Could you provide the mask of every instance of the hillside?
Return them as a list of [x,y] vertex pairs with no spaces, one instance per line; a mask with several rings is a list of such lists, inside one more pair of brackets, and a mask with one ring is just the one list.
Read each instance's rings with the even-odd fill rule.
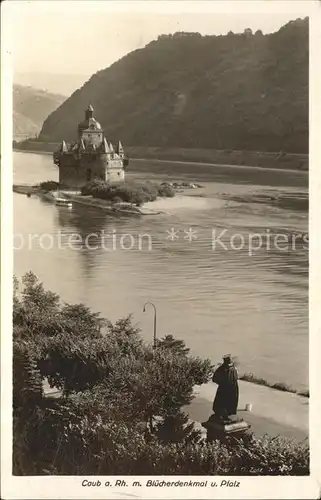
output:
[[121,139],[124,145],[269,151],[308,152],[308,19],[292,21],[275,33],[264,35],[259,31],[254,34],[248,29],[242,34],[230,34],[223,36],[202,36],[197,33],[178,33],[174,35],[163,35],[143,48],[132,52],[108,68],[97,73],[45,120],[39,140],[50,141],[72,140],[75,136],[77,123],[83,119],[83,113],[89,102],[95,107],[96,115],[111,140]]
[[66,97],[60,95],[52,94],[42,90],[36,89],[32,87],[26,87],[15,84],[13,86],[13,135],[14,139],[22,139],[26,137],[33,137],[38,135],[45,119],[65,101]]

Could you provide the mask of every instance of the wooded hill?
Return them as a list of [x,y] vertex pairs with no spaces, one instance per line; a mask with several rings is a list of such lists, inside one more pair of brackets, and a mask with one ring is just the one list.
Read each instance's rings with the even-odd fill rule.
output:
[[125,146],[150,146],[268,151],[284,151],[298,153],[308,153],[308,89],[309,43],[308,18],[289,22],[276,33],[264,35],[259,31],[254,34],[249,29],[240,34],[229,33],[223,36],[202,36],[197,33],[177,33],[173,35],[162,35],[142,49],[133,51],[109,67],[93,75],[85,85],[79,89],[45,120],[39,139],[50,142],[75,139],[77,125],[83,118],[83,113],[89,102],[93,105],[97,119],[101,123],[109,140],[121,139]]

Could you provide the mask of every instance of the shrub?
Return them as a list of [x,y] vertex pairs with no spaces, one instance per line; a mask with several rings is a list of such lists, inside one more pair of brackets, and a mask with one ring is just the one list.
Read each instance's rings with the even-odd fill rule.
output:
[[173,188],[171,186],[162,184],[164,185],[162,185],[159,186],[159,196],[166,197],[173,197],[175,196],[175,192]]
[[140,205],[146,202],[153,201],[159,196],[162,197],[171,197],[175,195],[174,190],[169,186],[163,186],[149,182],[142,183],[136,182],[127,182],[115,185],[108,184],[104,181],[92,181],[83,187],[81,191],[82,195],[90,195],[94,197],[110,201],[113,203],[118,203],[121,201],[138,205]]
[[282,382],[276,382],[271,385],[271,388],[277,389],[277,390],[285,392],[290,392],[295,393],[296,391],[293,387],[289,386],[289,385]]
[[45,182],[41,182],[39,186],[42,190],[49,191],[57,190],[59,187],[59,183],[55,181],[43,181]]
[[265,379],[255,376],[253,373],[247,372],[240,376],[240,379],[249,382],[254,383],[259,385],[263,385],[267,386],[268,384],[268,383]]
[[181,340],[177,339],[176,340],[172,334],[169,334],[164,337],[160,339],[157,339],[157,347],[163,349],[169,349],[173,352],[175,352],[179,354],[186,355],[189,353],[190,349],[186,347],[185,342]]
[[252,373],[250,373],[246,372],[240,376],[240,380],[242,380],[261,385],[285,392],[296,393],[302,396],[309,397],[309,390],[298,391],[294,388],[285,383],[281,382],[277,382],[273,383],[266,380],[262,378],[256,376]]
[[[26,474],[111,475],[287,475],[309,475],[309,450],[306,441],[299,444],[287,439],[264,437],[260,439],[255,439],[248,443],[231,444],[209,443],[195,439],[172,442],[142,431],[139,422],[126,423],[121,419],[116,421],[106,415],[102,416],[77,402],[70,399],[64,402],[53,402],[46,408],[37,408],[32,415],[31,421],[26,421],[24,429],[26,440],[15,443],[20,453],[14,453],[14,473]],[[32,460],[28,459],[28,454],[32,449]]]

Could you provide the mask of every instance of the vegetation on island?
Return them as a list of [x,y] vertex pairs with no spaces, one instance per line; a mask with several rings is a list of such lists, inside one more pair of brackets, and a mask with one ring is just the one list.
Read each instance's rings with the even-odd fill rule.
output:
[[144,203],[156,200],[157,197],[175,197],[175,191],[169,184],[159,184],[147,181],[143,182],[133,181],[127,181],[114,185],[104,181],[94,180],[85,185],[81,190],[81,195],[90,195],[95,198],[106,200],[112,203],[118,203],[122,202],[129,203],[140,206]]
[[58,188],[62,188],[61,184],[58,183],[60,182],[48,180],[50,181],[44,181],[39,184],[39,188],[44,191],[54,191],[60,189]]
[[[307,442],[298,443],[282,438],[253,438],[237,444],[206,443],[182,410],[193,398],[193,387],[210,380],[211,362],[193,356],[183,342],[169,335],[158,341],[155,348],[143,341],[139,331],[132,323],[130,317],[111,323],[81,304],[62,303],[58,295],[45,289],[31,271],[19,282],[14,278],[13,317],[13,474],[18,475],[125,475],[167,475],[171,474],[190,475],[307,475],[309,471],[309,450]],[[57,399],[44,394],[44,382],[60,391]]]
[[133,51],[107,68],[96,73],[45,120],[39,138],[43,142],[60,142],[63,137],[67,141],[73,141],[75,124],[81,121],[84,108],[91,102],[108,139],[113,141],[120,137],[130,155],[129,146],[158,146],[166,149],[171,148],[253,151],[308,153],[309,135],[309,23],[308,18],[289,22],[274,33],[263,35],[261,31],[246,30],[242,33],[231,33],[215,36],[202,36],[198,33],[176,33],[172,35],[163,35],[143,48]]

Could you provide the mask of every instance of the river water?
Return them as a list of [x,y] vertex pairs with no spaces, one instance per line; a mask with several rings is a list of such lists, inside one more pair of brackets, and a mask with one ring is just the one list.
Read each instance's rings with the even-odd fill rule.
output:
[[[98,209],[78,205],[72,208],[58,207],[37,198],[14,194],[15,273],[19,278],[30,269],[41,279],[46,287],[58,293],[65,302],[82,302],[113,321],[131,313],[146,339],[152,340],[153,324],[153,309],[142,311],[145,301],[152,301],[157,306],[157,335],[162,336],[169,333],[184,340],[194,354],[219,362],[223,354],[230,352],[238,358],[241,370],[251,372],[272,382],[281,381],[300,389],[308,387],[308,249],[300,235],[306,235],[308,228],[308,176],[305,172],[279,171],[235,167],[220,167],[135,160],[131,164],[127,177],[157,180],[192,180],[201,184],[203,189],[190,191],[192,196],[174,198],[161,203],[164,214],[139,217],[113,217]],[[50,155],[14,153],[14,183],[35,183],[44,180],[57,180],[58,173]],[[252,246],[262,244],[258,250],[250,250],[251,238]],[[276,244],[274,235],[280,235]]]

